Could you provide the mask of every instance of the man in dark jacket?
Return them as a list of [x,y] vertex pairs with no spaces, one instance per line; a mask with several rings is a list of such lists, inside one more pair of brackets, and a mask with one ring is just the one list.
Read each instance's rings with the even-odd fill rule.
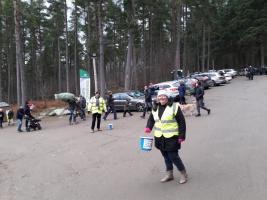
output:
[[33,117],[34,118],[31,114],[31,110],[30,108],[31,104],[28,102],[30,101],[26,101],[24,109],[25,119],[25,125],[26,131],[30,131],[30,121]]
[[82,120],[86,120],[86,116],[85,112],[86,106],[86,101],[85,96],[84,98],[81,94],[79,97],[79,102],[80,112],[80,116]]
[[3,124],[5,114],[4,113],[3,109],[0,108],[0,128],[3,128],[2,122]]
[[67,101],[69,105],[68,110],[69,108],[70,113],[69,120],[69,125],[73,125],[71,124],[76,123],[76,99],[74,98],[75,99],[70,99]]
[[105,121],[110,112],[113,112],[114,116],[114,120],[118,119],[117,118],[117,115],[116,110],[114,104],[114,100],[113,96],[112,91],[108,91],[107,100],[107,107],[108,109],[103,118]]
[[183,105],[186,104],[185,99],[186,88],[184,82],[180,82],[180,84],[178,88],[179,96],[179,103]]
[[22,106],[20,106],[20,107],[17,111],[17,116],[18,126],[18,130],[17,128],[18,132],[23,132],[21,128],[22,127],[22,123],[25,112],[24,114],[24,110]]
[[201,82],[197,82],[195,85],[194,93],[196,100],[196,105],[198,114],[195,116],[197,117],[201,116],[200,112],[200,108],[201,108],[207,111],[208,114],[210,114],[211,110],[205,107],[204,104],[204,90],[201,86]]
[[145,103],[145,105],[142,116],[139,116],[144,119],[147,112],[149,110],[152,108],[152,100],[151,89],[146,86],[144,86]]
[[150,133],[153,127],[154,127],[153,131],[155,140],[155,146],[160,150],[162,155],[164,158],[167,172],[166,176],[161,179],[161,182],[165,182],[173,180],[173,163],[181,173],[180,184],[187,182],[187,175],[185,167],[180,157],[179,156],[178,151],[181,147],[181,143],[185,140],[186,136],[186,124],[185,119],[181,110],[179,104],[171,102],[166,91],[160,90],[157,97],[158,101],[153,107],[152,113],[150,114],[145,131],[146,133]]

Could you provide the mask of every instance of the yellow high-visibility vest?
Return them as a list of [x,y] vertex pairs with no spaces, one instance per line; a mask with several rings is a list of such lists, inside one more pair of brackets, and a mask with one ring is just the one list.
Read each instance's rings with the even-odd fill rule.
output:
[[97,113],[102,114],[102,113],[107,111],[104,99],[101,97],[99,97],[99,106],[100,107],[96,106],[96,100],[95,96],[91,98],[88,106],[88,111],[92,112],[92,114]]
[[152,111],[152,112],[155,122],[153,129],[154,136],[157,137],[161,137],[162,135],[166,138],[170,138],[176,135],[178,136],[179,134],[179,126],[175,118],[175,116],[178,110],[179,106],[179,104],[175,103],[173,103],[172,106],[166,106],[161,118],[160,120],[158,114],[159,111],[159,107],[156,111]]

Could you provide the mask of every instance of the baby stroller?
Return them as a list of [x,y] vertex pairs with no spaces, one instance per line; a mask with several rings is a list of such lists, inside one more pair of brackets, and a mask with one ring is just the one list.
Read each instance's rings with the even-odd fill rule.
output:
[[39,119],[31,118],[30,120],[30,124],[28,128],[27,127],[27,131],[30,132],[31,129],[36,130],[36,129],[41,130],[42,128],[39,122],[42,120]]

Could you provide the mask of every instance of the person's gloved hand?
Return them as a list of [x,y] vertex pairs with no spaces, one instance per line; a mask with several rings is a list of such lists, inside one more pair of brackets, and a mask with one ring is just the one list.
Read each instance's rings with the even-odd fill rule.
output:
[[185,141],[184,139],[180,138],[178,139],[178,143],[180,143],[180,144]]
[[145,133],[149,134],[151,131],[151,129],[149,128],[145,128]]

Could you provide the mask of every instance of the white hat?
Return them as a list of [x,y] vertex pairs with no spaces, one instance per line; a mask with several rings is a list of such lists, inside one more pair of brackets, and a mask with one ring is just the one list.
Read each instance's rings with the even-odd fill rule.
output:
[[160,95],[164,95],[168,97],[169,97],[169,93],[167,91],[163,90],[159,90],[158,95],[157,94],[158,98]]

